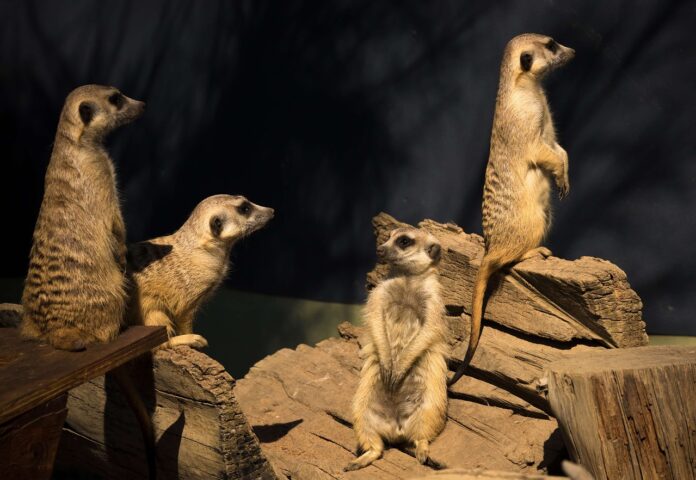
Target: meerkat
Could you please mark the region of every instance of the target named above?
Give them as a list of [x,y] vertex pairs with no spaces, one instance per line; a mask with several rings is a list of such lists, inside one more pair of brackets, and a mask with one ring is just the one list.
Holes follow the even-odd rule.
[[574,57],[574,50],[559,44],[548,36],[536,34],[524,34],[514,38],[507,44],[503,56],[484,187],[482,211],[485,248],[472,293],[471,332],[468,348],[464,359],[449,384],[453,384],[460,378],[474,355],[480,337],[484,298],[489,278],[502,267],[536,256],[547,257],[552,254],[548,248],[541,246],[551,224],[551,180],[555,182],[561,199],[567,195],[569,188],[567,152],[558,144],[547,100],[541,82],[547,73],[565,64]]
[[442,430],[446,422],[447,399],[446,383],[448,346],[446,342],[446,325],[443,318],[444,308],[437,269],[441,252],[437,238],[417,228],[400,228],[391,232],[389,239],[377,249],[379,260],[389,265],[389,275],[369,293],[363,316],[368,336],[362,350],[363,364],[358,388],[353,401],[354,427],[362,455],[346,466],[345,471],[361,469],[381,457],[386,442],[393,443],[407,442],[414,445],[417,461],[426,463],[429,453],[429,444]]
[[126,304],[125,275],[126,250],[125,229],[120,209],[113,162],[103,144],[105,137],[114,130],[137,119],[144,112],[144,103],[127,97],[114,87],[87,84],[74,90],[68,95],[61,113],[51,157],[46,173],[44,195],[34,232],[28,271],[22,297],[23,310],[21,332],[25,337],[45,340],[55,348],[74,351],[84,349],[87,344],[110,341],[118,335],[123,322]]
[[216,195],[207,198],[200,202],[180,229],[171,235],[162,237],[131,245],[128,252],[129,275],[134,286],[128,317],[131,324],[158,325],[165,326],[170,337],[165,347],[184,345],[200,348],[207,346],[207,339],[193,332],[193,320],[199,308],[212,294],[223,281],[228,272],[230,251],[236,242],[265,226],[274,216],[274,209],[254,204],[242,196]]
[[[52,153],[45,177],[44,194],[33,236],[28,272],[22,296],[22,315],[19,332],[25,337],[45,341],[57,349],[76,351],[85,349],[88,344],[110,341],[117,337],[124,322],[126,307],[126,234],[120,207],[114,166],[103,142],[110,133],[140,117],[144,113],[145,103],[124,95],[113,86],[87,85],[73,90],[66,99],[60,116]],[[156,466],[154,434],[149,415],[131,380],[122,366],[112,371],[140,423],[145,444],[150,479],[156,477]]]

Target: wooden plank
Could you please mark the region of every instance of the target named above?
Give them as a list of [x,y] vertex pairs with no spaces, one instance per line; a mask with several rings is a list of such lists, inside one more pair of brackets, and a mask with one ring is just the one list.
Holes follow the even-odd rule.
[[53,470],[54,460],[60,438],[61,429],[66,416],[67,411],[65,407],[68,394],[63,394],[16,417],[0,426],[0,469],[3,478],[12,479],[33,479],[38,480],[50,478]]
[[[235,382],[219,363],[202,353],[187,347],[159,350],[154,354],[149,379],[137,376],[138,389],[151,413],[155,431],[159,478],[208,479],[212,478],[272,480],[276,478],[273,469],[261,451],[258,440],[240,409],[233,390]],[[56,461],[58,471],[88,473],[105,479],[146,478],[146,464],[138,425],[120,391],[108,376],[96,378],[70,391],[68,402],[69,412]]]
[[167,340],[166,332],[163,327],[150,327],[139,326],[129,328],[111,343],[90,345],[84,352],[70,352],[57,350],[46,344],[26,340],[21,338],[16,328],[0,328],[0,384],[7,387],[0,389],[0,424],[53,398],[93,378],[101,375],[150,350]]
[[571,355],[550,365],[547,374],[550,405],[562,428],[570,453],[574,460],[586,467],[596,479],[640,479],[644,478],[677,479],[696,479],[696,347],[669,347],[661,346],[583,353]]
[[[631,289],[624,272],[608,261],[590,257],[583,257],[573,261],[550,257],[544,260],[536,258],[522,262],[493,278],[489,286],[490,296],[486,306],[485,319],[525,334],[562,342],[571,342],[575,340],[587,340],[606,346],[630,347],[648,344],[641,312],[642,304],[637,294]],[[428,219],[417,225],[435,235],[443,245],[443,255],[440,269],[443,297],[452,313],[470,313],[471,290],[483,253],[483,241],[480,236],[466,233],[455,224],[441,224]],[[392,228],[407,225],[382,212],[373,219],[377,243],[383,242]],[[368,277],[368,286],[375,285],[385,274],[384,267],[378,266]]]

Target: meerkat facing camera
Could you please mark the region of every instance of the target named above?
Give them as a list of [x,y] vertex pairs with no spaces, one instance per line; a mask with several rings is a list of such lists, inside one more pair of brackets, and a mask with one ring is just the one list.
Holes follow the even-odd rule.
[[144,110],[144,103],[127,97],[112,86],[86,85],[73,90],[66,99],[60,118],[50,161],[46,172],[44,194],[33,236],[28,272],[22,297],[23,310],[21,332],[26,337],[46,340],[55,348],[67,350],[82,350],[89,343],[110,341],[117,336],[122,325],[126,302],[124,269],[126,260],[125,226],[121,214],[113,164],[102,142],[110,132],[140,117]]
[[485,177],[482,211],[485,251],[477,275],[472,296],[470,341],[465,357],[450,381],[449,386],[459,380],[473,357],[480,337],[485,293],[490,277],[502,267],[536,256],[548,257],[552,254],[548,248],[540,246],[551,224],[551,180],[557,185],[561,199],[567,195],[569,188],[567,153],[558,143],[547,99],[541,83],[545,75],[574,58],[574,50],[559,44],[552,37],[536,34],[522,34],[509,41],[503,55],[490,144],[490,152]]
[[443,318],[444,309],[436,267],[440,260],[441,248],[436,238],[422,230],[410,227],[393,230],[388,240],[378,247],[377,253],[381,260],[389,265],[389,275],[369,293],[363,316],[368,338],[362,348],[363,364],[359,385],[353,401],[354,427],[362,455],[346,466],[346,471],[362,468],[380,458],[386,443],[410,442],[415,446],[418,461],[425,464],[429,451],[429,443],[442,431],[446,420],[447,398],[446,383],[448,346],[446,340],[446,325]]
[[161,237],[131,245],[128,251],[128,265],[133,289],[129,311],[129,323],[166,327],[169,338],[167,346],[187,345],[198,348],[208,346],[205,337],[193,333],[193,321],[197,311],[223,281],[228,271],[230,251],[236,242],[263,227],[273,218],[274,209],[254,204],[242,196],[216,195],[205,199],[198,204],[182,227],[172,235]]

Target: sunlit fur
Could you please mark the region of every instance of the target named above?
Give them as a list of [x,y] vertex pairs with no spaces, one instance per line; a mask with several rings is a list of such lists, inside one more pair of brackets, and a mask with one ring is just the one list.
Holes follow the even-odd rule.
[[[263,227],[274,215],[273,209],[248,202],[243,196],[217,195],[207,198],[198,204],[182,227],[172,235],[152,239],[129,246],[129,270],[132,281],[132,291],[128,322],[135,324],[166,326],[170,340],[166,346],[187,345],[199,348],[207,346],[207,340],[200,335],[193,334],[193,321],[198,310],[224,280],[228,271],[230,250],[237,241]],[[237,209],[246,202],[251,207],[248,215],[243,215]],[[219,218],[219,230],[214,229],[210,223]]]
[[[390,271],[387,278],[370,292],[363,314],[367,334],[360,354],[364,360],[359,385],[353,401],[354,427],[362,455],[345,467],[346,471],[365,467],[381,456],[386,443],[409,443],[415,446],[417,459],[424,464],[428,457],[429,444],[443,429],[446,418],[447,400],[446,383],[448,346],[446,342],[446,326],[443,319],[444,310],[436,267],[440,257],[440,245],[434,237],[422,230],[411,228],[401,228],[392,232],[388,241],[378,248],[381,259],[389,265]],[[404,234],[416,242],[405,249],[399,247],[397,241]]]
[[[50,162],[46,173],[44,195],[34,232],[28,271],[22,298],[23,314],[21,329],[23,336],[46,340],[58,349],[79,350],[93,342],[105,342],[117,337],[124,316],[126,299],[124,285],[125,255],[125,229],[121,214],[113,164],[102,142],[111,131],[139,117],[145,108],[143,103],[124,96],[121,108],[112,105],[108,99],[119,91],[113,87],[89,85],[76,88],[67,98],[61,113]],[[78,112],[82,104],[91,115],[86,123]]]
[[[513,38],[506,46],[501,65],[499,86],[496,103],[484,189],[482,214],[485,251],[473,290],[470,342],[465,358],[450,382],[451,385],[458,380],[473,357],[480,335],[484,296],[489,277],[503,266],[537,255],[548,256],[552,252],[540,246],[551,224],[550,193],[552,179],[556,184],[562,199],[569,190],[567,154],[557,141],[550,111],[541,81],[547,73],[564,64],[574,56],[574,50],[556,43],[557,50],[554,54],[546,47],[552,39],[546,35],[525,34]],[[522,68],[521,57],[524,53],[532,56],[531,68],[527,71]]]

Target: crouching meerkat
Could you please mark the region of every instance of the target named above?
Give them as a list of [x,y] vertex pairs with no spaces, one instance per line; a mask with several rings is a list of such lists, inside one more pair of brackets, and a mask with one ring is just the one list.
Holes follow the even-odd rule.
[[165,326],[170,340],[165,346],[187,345],[198,348],[208,346],[205,337],[193,333],[193,320],[199,308],[212,294],[225,278],[228,271],[230,251],[237,241],[265,226],[274,216],[274,209],[254,204],[242,196],[216,195],[207,198],[200,202],[180,229],[173,234],[130,245],[128,253],[128,265],[133,289],[128,317],[131,324],[142,324],[150,326]]
[[391,232],[389,239],[377,249],[379,260],[389,265],[389,275],[369,293],[363,316],[367,338],[362,350],[363,364],[358,388],[353,401],[354,427],[362,455],[346,466],[345,471],[361,469],[381,457],[386,443],[410,443],[414,445],[418,461],[425,464],[429,453],[429,444],[442,430],[446,422],[447,394],[446,382],[448,346],[446,342],[446,325],[443,319],[444,309],[436,267],[440,260],[441,248],[437,240],[425,231],[414,228],[399,228]]
[[561,199],[569,192],[568,165],[568,154],[558,143],[547,99],[541,84],[546,74],[565,64],[574,57],[574,50],[559,44],[548,36],[536,34],[523,34],[512,39],[507,45],[503,55],[484,188],[482,210],[485,250],[473,289],[470,340],[465,357],[449,384],[454,384],[462,375],[474,355],[480,337],[484,298],[489,278],[503,266],[537,256],[547,257],[552,254],[546,247],[540,246],[551,224],[551,181],[556,184]]
[[123,322],[126,304],[125,277],[126,256],[125,229],[120,208],[113,163],[103,144],[104,138],[114,130],[140,117],[144,110],[144,103],[127,97],[114,87],[87,84],[74,90],[68,95],[61,113],[51,157],[46,173],[44,194],[34,232],[28,271],[22,297],[23,312],[20,332],[26,337],[48,341],[55,348],[67,350],[82,350],[89,343],[110,341],[118,335]]

